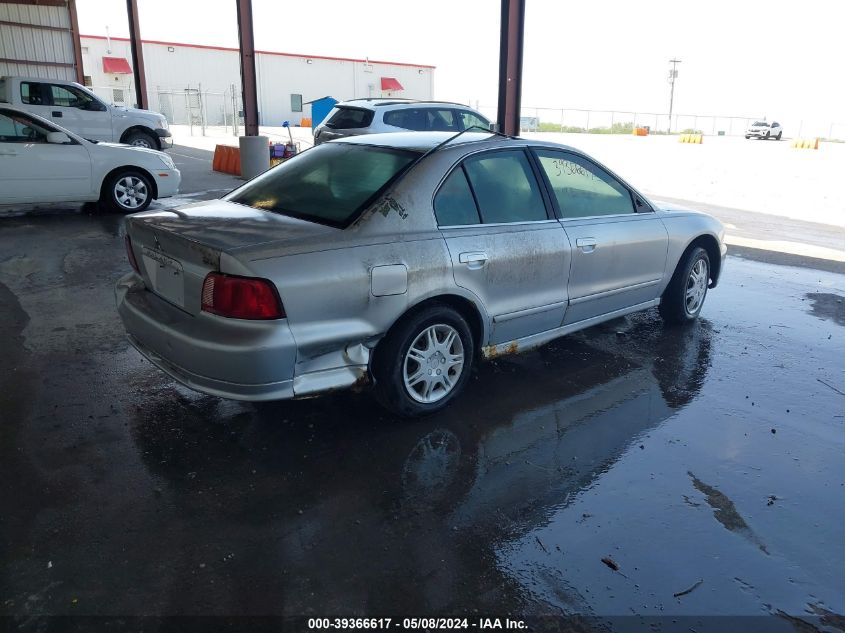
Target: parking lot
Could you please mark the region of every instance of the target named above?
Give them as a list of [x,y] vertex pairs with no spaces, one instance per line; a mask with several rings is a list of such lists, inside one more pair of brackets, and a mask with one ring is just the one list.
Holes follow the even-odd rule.
[[[773,616],[766,620],[747,619],[749,630],[845,630],[844,575],[845,451],[845,264],[837,260],[845,232],[838,226],[765,213],[766,199],[735,210],[703,194],[700,202],[731,226],[727,232],[759,243],[731,248],[721,284],[709,295],[700,320],[688,328],[665,328],[654,310],[612,322],[520,355],[477,366],[467,393],[443,412],[415,421],[394,419],[365,392],[266,404],[237,403],[191,392],[169,379],[129,346],[114,307],[113,282],[128,270],[119,215],[59,205],[0,213],[0,332],[4,360],[0,373],[0,525],[4,542],[0,596],[3,611],[29,630],[46,630],[43,615],[149,616],[498,615],[530,616],[583,614],[585,630],[600,630],[616,615],[632,626],[684,624],[679,630],[719,630],[719,622],[700,615]],[[209,171],[210,153],[180,144],[172,152],[185,182],[180,199],[162,201],[165,206],[218,196],[241,181]],[[631,160],[631,149],[596,152],[611,168]],[[650,193],[686,198],[675,184],[648,183]],[[759,247],[779,240],[808,247],[784,253]]]

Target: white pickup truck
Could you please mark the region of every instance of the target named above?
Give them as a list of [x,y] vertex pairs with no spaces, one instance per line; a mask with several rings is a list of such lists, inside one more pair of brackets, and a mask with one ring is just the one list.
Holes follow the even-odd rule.
[[167,120],[162,114],[151,111],[106,104],[93,93],[78,83],[62,80],[21,77],[0,77],[0,101],[50,120],[88,140],[118,142],[151,149],[164,150],[172,147],[172,139]]

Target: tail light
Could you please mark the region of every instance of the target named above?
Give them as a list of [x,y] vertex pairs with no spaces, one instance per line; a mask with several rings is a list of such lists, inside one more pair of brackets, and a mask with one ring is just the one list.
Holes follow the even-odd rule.
[[134,252],[130,236],[127,234],[124,240],[127,255],[129,262],[133,269],[137,274],[141,274]]
[[286,316],[275,286],[268,280],[259,278],[243,277],[218,273],[209,273],[204,280],[202,291],[202,310],[222,317],[256,320],[267,320],[283,318]]

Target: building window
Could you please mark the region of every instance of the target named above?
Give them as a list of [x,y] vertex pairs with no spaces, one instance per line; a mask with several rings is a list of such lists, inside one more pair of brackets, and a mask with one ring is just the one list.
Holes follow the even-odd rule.
[[92,77],[88,75],[84,75],[84,86],[89,87],[93,86],[92,81]]
[[302,112],[303,103],[301,94],[291,94],[291,112]]

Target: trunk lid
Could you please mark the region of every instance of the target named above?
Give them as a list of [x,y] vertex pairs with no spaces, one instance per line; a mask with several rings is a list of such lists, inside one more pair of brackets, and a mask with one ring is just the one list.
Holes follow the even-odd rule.
[[126,227],[142,277],[150,290],[167,301],[192,314],[200,313],[202,285],[206,275],[211,271],[232,272],[221,269],[221,254],[269,242],[277,242],[280,255],[285,249],[285,245],[302,247],[302,242],[338,231],[328,227],[220,200],[213,200],[185,206],[178,209],[150,211],[126,217]]

